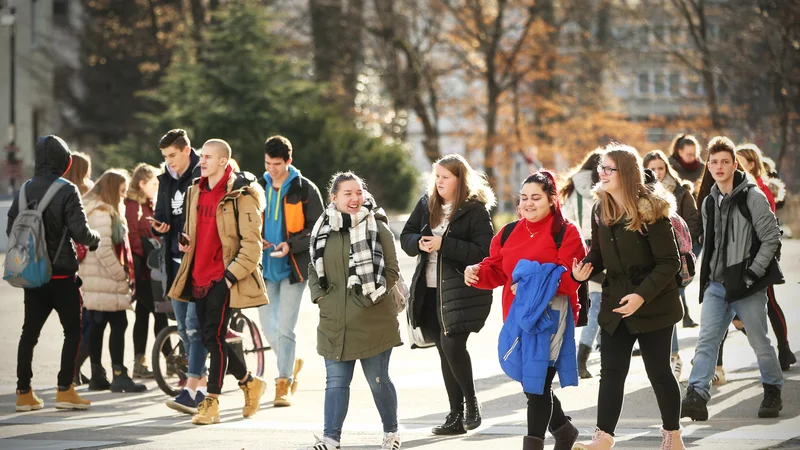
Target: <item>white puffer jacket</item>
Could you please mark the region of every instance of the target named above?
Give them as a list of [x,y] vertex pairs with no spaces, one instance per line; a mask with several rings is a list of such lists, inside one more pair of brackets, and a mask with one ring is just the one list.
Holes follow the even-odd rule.
[[[88,310],[113,312],[132,309],[131,299],[132,295],[128,279],[128,274],[117,255],[112,240],[112,215],[114,210],[110,205],[95,199],[89,199],[85,205],[89,226],[93,229],[98,231],[101,237],[98,249],[93,252],[88,252],[85,258],[80,264],[79,275],[83,282],[82,288],[84,305]],[[121,220],[125,220],[123,212]]]
[[[585,170],[575,174],[572,178],[575,188],[564,204],[562,210],[564,216],[578,224],[585,240],[591,239],[591,214],[592,208],[595,202],[591,192],[592,188],[591,171]],[[582,208],[579,215],[578,203],[579,199],[579,193],[582,204]]]

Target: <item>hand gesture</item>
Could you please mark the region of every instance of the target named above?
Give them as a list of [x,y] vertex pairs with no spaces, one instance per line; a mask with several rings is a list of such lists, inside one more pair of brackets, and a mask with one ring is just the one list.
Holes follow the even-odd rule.
[[627,318],[636,312],[644,303],[644,299],[639,295],[634,293],[627,295],[620,300],[620,304],[623,305],[615,309],[612,311],[621,314],[623,318]]
[[153,231],[154,230],[160,234],[166,234],[170,229],[170,225],[166,223],[162,222],[155,222],[155,220],[152,224]]
[[290,248],[287,242],[281,242],[281,243],[274,246],[276,252],[278,251],[282,253],[281,257],[284,257],[289,254]]
[[273,246],[269,242],[262,238],[262,250],[266,250],[267,248]]
[[592,263],[586,263],[580,262],[575,258],[573,258],[572,272],[573,278],[579,282],[583,282],[589,279],[591,275],[593,268]]
[[471,286],[479,281],[478,272],[479,274],[480,264],[477,264],[466,267],[464,274],[464,281],[467,286]]
[[180,252],[185,253],[190,253],[192,250],[192,246],[189,237],[186,233],[181,233],[182,237],[179,241],[178,247]]
[[424,245],[428,248],[428,252],[431,252],[440,250],[442,242],[442,236],[423,236],[421,240]]

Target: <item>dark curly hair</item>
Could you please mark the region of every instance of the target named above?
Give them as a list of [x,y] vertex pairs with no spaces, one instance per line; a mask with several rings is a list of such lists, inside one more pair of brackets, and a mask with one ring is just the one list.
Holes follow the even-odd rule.
[[265,154],[272,158],[282,158],[285,162],[292,158],[292,153],[293,151],[291,142],[286,138],[277,134],[267,139],[265,143]]

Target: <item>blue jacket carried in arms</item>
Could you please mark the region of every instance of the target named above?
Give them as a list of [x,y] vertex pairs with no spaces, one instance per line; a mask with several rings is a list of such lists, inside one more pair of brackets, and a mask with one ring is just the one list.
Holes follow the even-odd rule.
[[556,294],[561,275],[567,270],[563,267],[552,263],[541,264],[535,261],[520,260],[512,274],[514,282],[518,284],[515,298],[500,334],[498,345],[498,352],[502,369],[511,378],[522,383],[524,392],[541,395],[543,392],[548,366],[556,366],[561,386],[578,386],[577,362],[574,341],[575,324],[572,318],[571,307],[567,306],[569,314],[558,358],[555,362],[550,362],[550,343],[552,335],[558,331],[559,313],[550,308],[549,302]]

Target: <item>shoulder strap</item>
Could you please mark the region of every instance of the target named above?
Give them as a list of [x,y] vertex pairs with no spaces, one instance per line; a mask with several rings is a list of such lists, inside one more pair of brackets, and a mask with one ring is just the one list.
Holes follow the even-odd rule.
[[554,237],[555,244],[557,249],[560,249],[561,245],[562,245],[567,226],[564,224],[560,227],[560,230]]
[[28,209],[26,192],[26,188],[30,181],[25,182],[20,189],[18,200],[18,210],[20,214]]
[[518,223],[520,221],[519,220],[508,223],[503,229],[500,242],[502,247],[509,237]]
[[66,185],[60,178],[50,185],[42,198],[39,202],[37,206],[37,211],[42,214],[49,204],[53,199],[60,189]]
[[582,195],[576,191],[577,199],[577,203],[578,223],[581,228],[583,225],[583,219],[582,221],[583,213],[583,208]]
[[747,204],[747,199],[748,191],[745,191],[745,193],[741,195],[739,199],[737,199],[737,205],[740,213],[746,220],[752,224],[752,216],[750,212],[749,207]]

